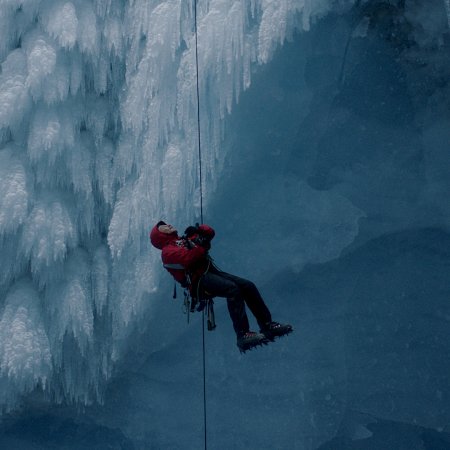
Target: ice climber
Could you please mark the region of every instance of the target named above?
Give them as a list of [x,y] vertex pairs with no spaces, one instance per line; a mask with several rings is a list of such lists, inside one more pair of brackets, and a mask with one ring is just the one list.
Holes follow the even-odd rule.
[[[292,325],[285,325],[272,321],[271,314],[254,283],[246,279],[219,270],[213,263],[208,254],[215,231],[209,225],[201,225],[191,226],[187,228],[183,237],[179,236],[177,230],[172,226],[160,220],[153,228],[150,233],[150,239],[153,246],[160,250],[163,264],[177,282],[190,291],[192,298],[199,300],[204,298],[223,297],[227,299],[228,310],[237,336],[237,345],[241,351],[245,351],[258,345],[265,344],[292,331]],[[250,331],[245,305],[249,308],[256,319],[260,328],[260,333]]]

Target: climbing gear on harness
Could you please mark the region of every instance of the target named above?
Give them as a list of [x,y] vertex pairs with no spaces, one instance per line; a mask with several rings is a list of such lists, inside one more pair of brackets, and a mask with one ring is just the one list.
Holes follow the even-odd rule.
[[[214,308],[214,302],[212,297],[206,296],[200,296],[200,279],[197,288],[197,296],[195,297],[192,296],[188,288],[184,288],[183,313],[187,315],[187,323],[190,324],[190,314],[194,312],[203,312],[206,308],[207,324],[208,331],[213,331],[216,327]],[[177,298],[175,294],[173,298]]]
[[216,327],[215,319],[214,306],[214,302],[212,298],[207,300],[207,323],[208,331],[213,331]]
[[[188,272],[187,272],[185,267],[181,264],[175,263],[173,264],[169,263],[163,264],[164,268],[172,270],[179,270],[184,272],[184,280],[181,284],[184,288],[183,312],[187,315],[187,323],[190,323],[190,314],[196,311],[201,312],[206,308],[207,322],[208,331],[212,331],[216,328],[213,298],[207,295],[200,295],[200,286],[202,277],[208,272],[213,261],[209,257],[207,268],[197,282],[195,298],[190,293],[190,286],[192,286],[192,282]],[[176,283],[175,281],[173,299],[177,299],[176,287]]]

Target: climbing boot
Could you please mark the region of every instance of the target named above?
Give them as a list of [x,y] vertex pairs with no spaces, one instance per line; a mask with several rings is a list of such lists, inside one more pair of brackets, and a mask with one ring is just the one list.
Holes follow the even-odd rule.
[[287,335],[293,331],[292,325],[287,324],[282,324],[273,321],[266,324],[260,331],[269,341],[274,341],[276,337],[280,337],[286,335]]
[[237,345],[241,353],[245,353],[246,351],[262,345],[267,345],[268,340],[264,334],[249,331],[237,337]]

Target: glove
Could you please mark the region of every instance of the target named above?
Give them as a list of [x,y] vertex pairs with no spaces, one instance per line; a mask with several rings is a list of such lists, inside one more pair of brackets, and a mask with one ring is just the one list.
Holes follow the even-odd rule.
[[196,222],[195,226],[191,226],[187,227],[184,233],[187,240],[192,242],[208,250],[211,248],[211,241],[215,234],[214,230],[209,226],[204,224],[200,225]]
[[198,245],[208,250],[211,248],[211,244],[210,239],[207,238],[202,236],[199,236],[193,240]]
[[184,234],[187,238],[189,238],[197,234],[199,234],[199,228],[197,223],[196,226],[188,226],[185,231]]
[[197,223],[198,232],[201,236],[208,239],[208,240],[212,240],[213,239],[215,235],[215,231],[210,226],[203,224],[198,226],[198,224]]

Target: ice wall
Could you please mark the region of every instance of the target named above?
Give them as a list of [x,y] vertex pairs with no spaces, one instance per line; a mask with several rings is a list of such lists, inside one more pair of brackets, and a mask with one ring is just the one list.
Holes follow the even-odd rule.
[[[262,282],[277,268],[285,267],[300,272],[306,263],[316,264],[339,256],[343,249],[358,245],[383,234],[416,227],[438,226],[447,229],[449,224],[448,203],[444,198],[448,190],[448,137],[449,123],[448,104],[449,88],[448,29],[444,2],[438,0],[425,4],[418,2],[359,2],[339,20],[330,15],[300,37],[298,47],[286,50],[290,55],[283,60],[273,59],[266,76],[268,81],[254,83],[229,119],[224,145],[228,160],[215,197],[214,212],[221,238],[220,258],[250,274],[258,274]],[[254,254],[261,256],[255,268]]]
[[[314,448],[339,432],[345,411],[360,411],[404,423],[414,423],[441,430],[448,424],[447,388],[443,388],[447,374],[448,341],[445,337],[449,316],[447,284],[449,212],[448,206],[449,176],[450,84],[449,32],[444,2],[363,2],[343,16],[330,15],[285,47],[260,73],[231,116],[224,146],[229,146],[228,161],[215,196],[214,219],[219,224],[213,253],[224,268],[247,275],[258,283],[276,315],[293,321],[298,326],[286,345],[288,353],[282,356],[283,347],[276,346],[276,355],[258,352],[260,379],[268,375],[270,364],[286,364],[285,369],[276,371],[268,388],[261,381],[253,395],[263,397],[259,409],[254,402],[249,408],[259,419],[267,407],[280,422],[261,438],[265,426],[256,420],[242,428],[235,448],[244,448],[243,435],[254,445],[268,448],[287,436],[283,448]],[[341,448],[399,448],[412,443],[394,444],[387,438],[375,442],[362,439],[343,443]],[[281,372],[286,389],[271,398]],[[287,431],[276,434],[290,420],[294,421]],[[233,411],[238,400],[226,403]],[[249,393],[252,380],[241,390]],[[337,448],[340,437],[327,448]],[[226,420],[227,412],[215,420]],[[280,403],[279,415],[272,412]]]
[[[113,366],[127,348],[129,335],[151,318],[151,299],[159,287],[159,255],[150,249],[146,235],[151,224],[163,217],[180,225],[199,218],[196,74],[192,1],[48,0],[1,0],[0,7],[0,243],[2,258],[0,276],[1,319],[0,324],[0,400],[5,409],[12,407],[22,394],[37,388],[58,401],[88,402],[101,398],[105,380],[109,379]],[[204,191],[207,202],[214,202],[213,193],[224,172],[228,146],[221,146],[225,120],[243,91],[252,83],[254,66],[270,62],[277,47],[298,30],[308,31],[318,17],[355,7],[355,23],[350,36],[344,31],[340,40],[330,43],[330,60],[323,64],[313,61],[305,68],[309,83],[319,83],[327,77],[329,65],[340,65],[341,83],[348,75],[342,57],[357,39],[365,38],[374,20],[402,3],[415,40],[421,49],[443,47],[441,23],[449,3],[436,0],[426,9],[416,2],[329,0],[199,0],[197,4],[201,135],[203,142]],[[299,271],[306,262],[322,262],[335,257],[359,234],[359,219],[387,211],[381,207],[369,211],[351,187],[358,177],[377,177],[379,172],[359,174],[334,165],[331,147],[322,141],[319,149],[304,145],[302,174],[291,174],[284,191],[271,188],[287,182],[282,171],[254,199],[263,208],[268,199],[281,205],[285,194],[296,200],[295,207],[308,213],[295,225],[308,234],[308,246],[299,241],[294,248],[282,239],[283,254],[291,256],[293,269]],[[436,119],[432,108],[421,118],[427,125],[423,138],[430,151],[426,153],[427,188],[420,193],[424,205],[440,212],[440,222],[448,220],[449,210],[443,194],[447,185],[444,151],[435,149],[443,144],[447,123]],[[342,122],[350,119],[334,103],[326,120],[336,125],[327,136],[331,141]],[[239,147],[244,158],[232,164],[252,163],[249,147]],[[259,226],[253,249],[258,252],[266,237]],[[310,104],[311,90],[305,89],[305,106]],[[392,216],[403,214],[391,204]],[[318,123],[325,117],[311,115]],[[386,169],[380,158],[379,171]],[[428,11],[439,11],[439,19]],[[442,105],[436,92],[433,100]],[[247,231],[255,233],[255,223]],[[437,72],[443,68],[435,61]]]
[[[293,321],[296,331],[288,338],[242,358],[234,347],[234,338],[224,305],[217,301],[219,330],[208,337],[208,398],[210,437],[213,447],[312,448],[335,436],[345,411],[352,408],[398,422],[443,429],[448,425],[448,301],[449,151],[449,36],[444,1],[359,1],[344,15],[335,10],[272,56],[280,36],[280,9],[267,9],[266,26],[262,27],[263,10],[257,8],[245,28],[253,32],[250,42],[277,16],[266,61],[256,49],[250,61],[271,63],[249,71],[251,85],[225,120],[223,143],[218,147],[221,114],[208,114],[206,148],[216,148],[219,159],[207,162],[217,175],[207,172],[207,216],[219,232],[212,251],[220,266],[256,280],[277,319]],[[2,427],[1,441],[10,445],[11,435],[25,442],[81,446],[121,439],[119,429],[140,448],[203,445],[201,384],[200,337],[197,325],[187,327],[176,303],[167,301],[171,291],[141,298],[141,293],[158,287],[158,263],[144,237],[147,229],[142,204],[149,209],[145,183],[154,181],[156,214],[173,215],[177,226],[196,215],[195,210],[185,210],[182,199],[191,200],[195,190],[195,131],[190,130],[194,157],[187,145],[188,119],[184,129],[178,120],[179,104],[163,109],[174,100],[172,91],[161,86],[164,77],[177,85],[186,78],[151,60],[154,54],[178,71],[178,63],[192,46],[183,41],[165,61],[157,39],[147,48],[148,38],[139,25],[171,5],[152,3],[131,17],[132,10],[111,3],[94,8],[96,25],[115,13],[136,25],[136,37],[119,35],[111,49],[122,48],[113,69],[117,80],[98,96],[92,67],[76,42],[64,55],[82,54],[83,93],[71,110],[66,101],[38,104],[19,93],[29,69],[15,56],[2,65],[3,99],[15,94],[16,104],[5,112],[2,120],[24,118],[23,122],[3,129],[0,157],[0,229],[2,237],[0,348],[2,406],[13,406],[21,394],[37,388],[53,398],[87,402],[102,397],[103,385],[115,363],[130,346],[138,355],[131,355],[124,374],[112,383],[106,407],[86,408],[93,422],[110,428],[79,427],[74,443],[75,424],[54,407],[39,420],[26,410],[22,424]],[[209,79],[202,89],[202,108],[220,112],[218,97],[206,95],[219,78],[221,95],[230,88],[228,77],[216,72],[210,59]],[[151,118],[167,125],[157,139],[147,133],[153,123],[126,121],[139,100]],[[28,33],[26,22],[2,21],[1,33],[8,28],[8,39]],[[164,74],[154,82],[138,72],[143,61]],[[129,99],[135,76],[146,90],[145,95]],[[367,430],[350,424],[349,439],[367,437]],[[85,183],[94,174],[92,215]],[[103,132],[100,119],[105,107],[114,119]],[[139,342],[128,337],[141,323],[147,331]],[[201,19],[210,11],[226,4],[211,2],[199,9]],[[71,164],[84,165],[90,148],[93,154],[87,169],[71,171]],[[143,171],[143,147],[155,161]],[[40,108],[32,125],[23,111]],[[195,112],[195,94],[184,103]],[[77,148],[78,159],[69,158],[68,150]],[[372,440],[352,441],[353,445],[371,445]],[[155,320],[148,301],[158,304]],[[113,213],[117,219],[112,231],[108,234]],[[151,26],[158,28],[161,13]],[[192,19],[192,9],[182,17]]]
[[[56,401],[88,402],[101,398],[105,380],[110,376],[113,364],[127,348],[127,337],[151,311],[148,294],[156,291],[159,280],[158,255],[150,251],[146,236],[149,226],[161,217],[186,221],[199,217],[196,111],[193,8],[193,1],[171,0],[164,1],[74,0],[1,0],[0,5],[0,242],[2,257],[0,280],[1,319],[0,324],[0,400],[4,410],[13,407],[23,394],[37,388]],[[258,1],[204,0],[198,2],[199,81],[201,101],[202,138],[208,150],[204,159],[205,191],[209,202],[226,154],[219,148],[224,119],[243,90],[251,84],[252,64],[269,62],[274,51],[296,28],[308,29],[311,20],[329,10],[334,2],[299,0]]]

